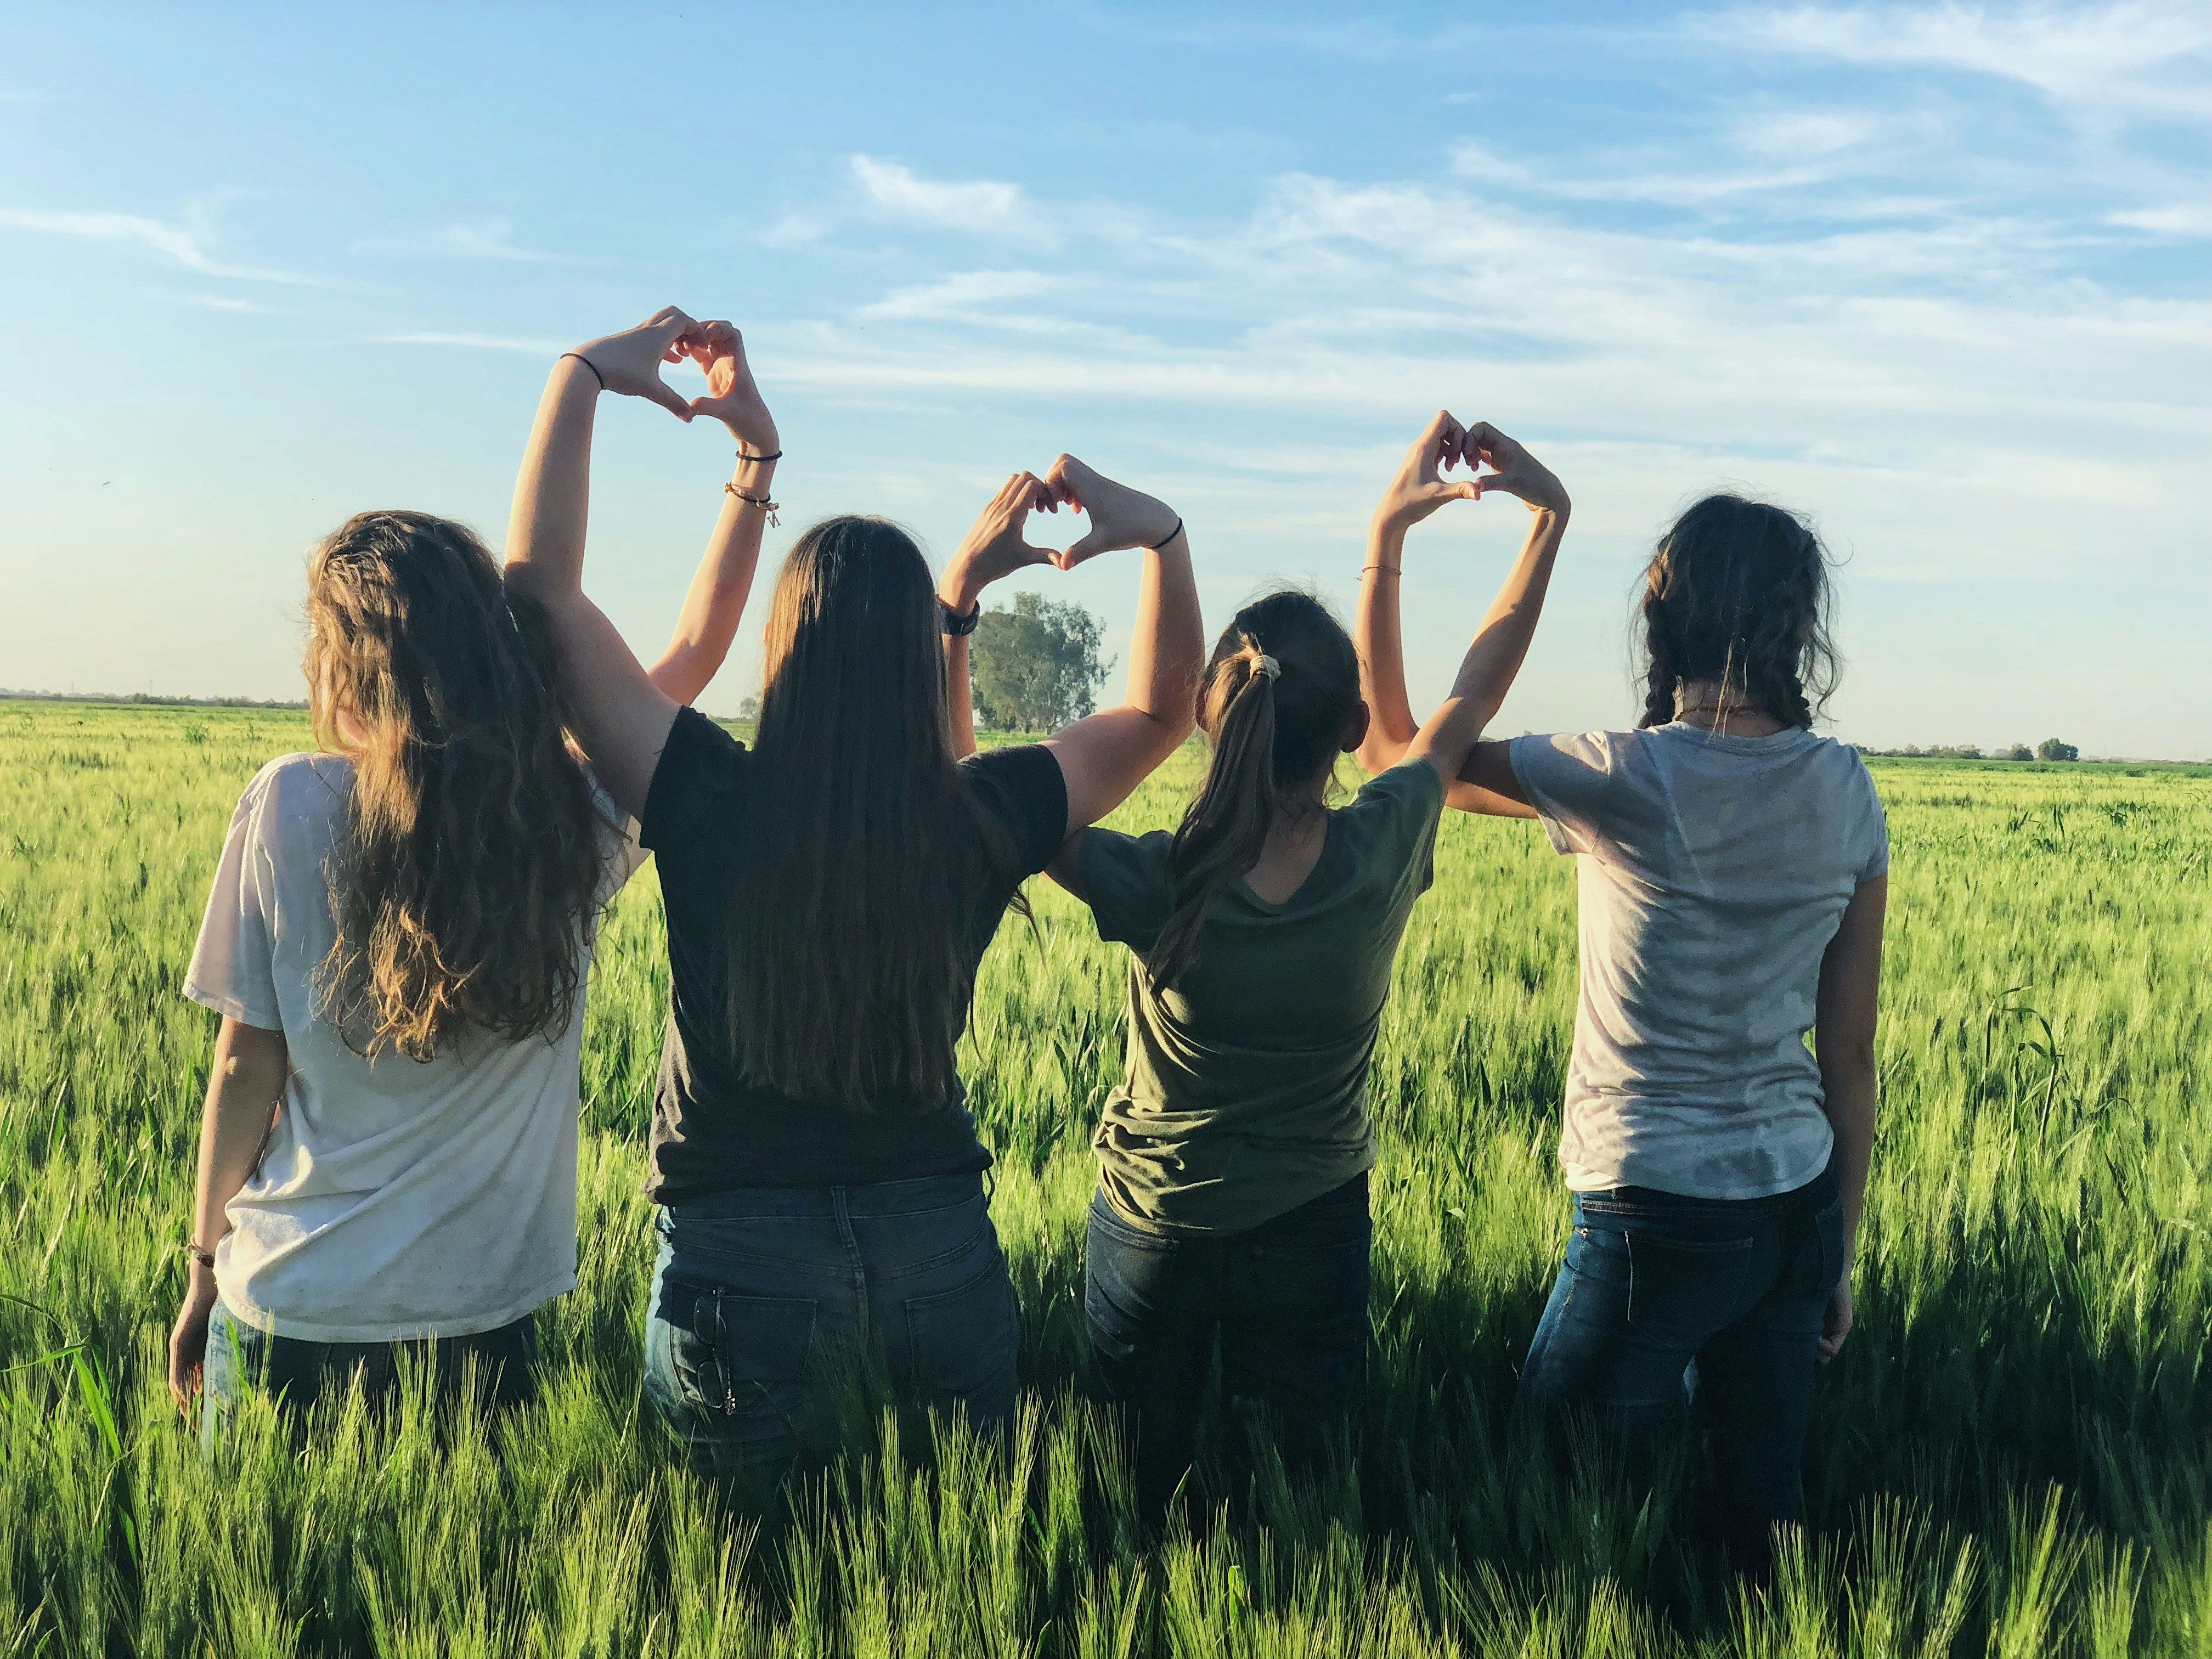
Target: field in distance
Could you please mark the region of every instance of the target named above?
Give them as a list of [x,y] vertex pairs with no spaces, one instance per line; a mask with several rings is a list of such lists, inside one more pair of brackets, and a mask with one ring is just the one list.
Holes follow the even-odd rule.
[[[21,1653],[1839,1654],[2177,1654],[2212,1650],[2212,779],[2206,769],[1874,762],[1895,844],[1881,1055],[1885,1096],[1853,1338],[1820,1382],[1808,1462],[1814,1524],[1769,1595],[1741,1595],[1686,1551],[1679,1482],[1640,1510],[1504,1456],[1503,1417],[1568,1223],[1553,1155],[1576,988],[1573,872],[1532,825],[1446,816],[1433,888],[1409,932],[1374,1079],[1381,1137],[1372,1386],[1349,1459],[1319,1488],[1284,1491],[1218,1417],[1186,1523],[1151,1541],[1135,1528],[1114,1432],[1079,1399],[1082,1215],[1092,1183],[1088,1130],[1119,1071],[1125,958],[1048,883],[1032,882],[1037,933],[1010,916],[985,964],[963,1067],[998,1163],[994,1206],[1024,1303],[1026,1410],[1011,1465],[956,1432],[878,1421],[846,1461],[759,1522],[684,1474],[639,1398],[637,1338],[653,1239],[638,1184],[666,990],[651,866],[618,902],[596,972],[585,1052],[580,1286],[542,1316],[549,1385],[537,1407],[495,1426],[333,1411],[294,1449],[265,1413],[210,1468],[166,1398],[162,1349],[179,1289],[198,1108],[214,1019],[177,995],[231,805],[263,762],[308,743],[297,713],[0,703],[0,1656]],[[1197,771],[1190,750],[1118,815],[1123,827],[1171,826]]]

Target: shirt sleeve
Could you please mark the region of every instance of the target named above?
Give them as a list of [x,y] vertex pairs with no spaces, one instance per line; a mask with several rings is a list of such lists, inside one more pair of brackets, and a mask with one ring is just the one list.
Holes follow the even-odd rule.
[[1127,944],[1141,953],[1152,947],[1172,908],[1173,892],[1167,866],[1173,836],[1163,830],[1136,837],[1094,827],[1083,833],[1078,853],[1083,893],[1103,940]]
[[1367,781],[1344,814],[1361,839],[1360,860],[1364,868],[1388,876],[1394,892],[1410,879],[1414,894],[1425,893],[1434,882],[1434,847],[1445,797],[1443,781],[1434,767],[1419,759],[1392,767]]
[[665,878],[680,872],[700,858],[726,858],[729,834],[726,813],[730,793],[738,781],[748,755],[744,746],[708,717],[688,707],[678,711],[650,781],[637,839],[641,859],[647,850],[659,856]]
[[1024,744],[980,752],[962,761],[963,771],[979,789],[979,797],[998,818],[1012,839],[1021,874],[1025,878],[1044,870],[1067,839],[1067,793],[1060,763],[1051,750],[1040,744]]
[[251,784],[234,810],[183,989],[188,1000],[256,1028],[279,1032],[283,1028],[274,972],[274,867],[262,836],[266,774]]
[[1886,811],[1870,773],[1861,761],[1860,773],[1868,804],[1869,825],[1867,833],[1868,855],[1859,878],[1861,884],[1885,875],[1890,868],[1891,850],[1886,820]]
[[1562,855],[1596,851],[1602,814],[1620,781],[1613,752],[1602,733],[1522,736],[1511,740],[1508,753],[1516,779],[1556,851]]

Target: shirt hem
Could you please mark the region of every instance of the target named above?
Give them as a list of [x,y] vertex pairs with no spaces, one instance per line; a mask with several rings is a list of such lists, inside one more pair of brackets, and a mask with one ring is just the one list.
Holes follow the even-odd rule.
[[283,1030],[281,1015],[246,1003],[236,998],[213,992],[188,980],[183,987],[184,998],[196,1004],[259,1030],[279,1032]]
[[454,1315],[448,1317],[407,1324],[328,1325],[279,1314],[218,1280],[218,1296],[234,1317],[267,1336],[316,1342],[355,1344],[453,1339],[484,1334],[512,1324],[556,1297],[575,1289],[578,1281],[573,1271],[555,1277],[513,1301],[488,1312]]
[[1704,1202],[1750,1201],[1791,1193],[1817,1179],[1833,1160],[1833,1143],[1802,1170],[1773,1181],[1719,1191],[1702,1189],[1669,1171],[1641,1171],[1632,1165],[1602,1172],[1559,1160],[1567,1191],[1577,1194],[1591,1194],[1623,1187],[1637,1187]]

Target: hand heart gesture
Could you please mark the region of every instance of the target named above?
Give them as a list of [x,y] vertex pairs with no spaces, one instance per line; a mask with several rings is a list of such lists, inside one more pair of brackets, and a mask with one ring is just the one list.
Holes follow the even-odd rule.
[[718,418],[753,454],[770,454],[781,448],[777,429],[747,362],[741,334],[727,321],[714,320],[698,324],[682,343],[687,354],[706,373],[708,395],[690,401],[690,416]]
[[1455,466],[1463,456],[1464,428],[1449,411],[1438,410],[1407,452],[1377,508],[1377,518],[1401,529],[1425,520],[1449,501],[1480,499],[1482,485],[1471,480],[1450,482],[1441,479],[1440,471]]
[[1176,534],[1182,520],[1159,500],[1109,478],[1073,457],[1062,453],[1048,471],[1047,479],[1054,497],[1091,517],[1091,529],[1071,547],[1050,558],[1064,572],[1105,552],[1138,547],[1158,548]]
[[680,343],[699,326],[678,308],[667,306],[637,327],[592,340],[569,355],[581,358],[599,376],[605,391],[649,398],[687,422],[692,418],[691,404],[661,379],[662,364],[682,362],[687,355]]
[[1500,492],[1522,499],[1531,511],[1566,512],[1571,505],[1560,481],[1520,444],[1486,422],[1477,422],[1465,429],[1462,446],[1464,457],[1474,467],[1486,465],[1495,470],[1475,479],[1475,487],[1480,494]]
[[1034,512],[1058,512],[1059,501],[1046,483],[1027,471],[1012,475],[983,510],[965,538],[952,563],[963,578],[958,584],[964,592],[979,594],[982,587],[1017,570],[1052,561],[1058,556],[1027,543],[1024,534],[1027,517]]

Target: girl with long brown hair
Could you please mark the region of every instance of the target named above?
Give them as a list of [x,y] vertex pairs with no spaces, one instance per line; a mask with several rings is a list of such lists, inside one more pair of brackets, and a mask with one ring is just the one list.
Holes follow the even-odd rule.
[[[1701,1468],[1703,1534],[1753,1567],[1766,1561],[1772,1523],[1802,1517],[1802,1460],[1816,1366],[1838,1352],[1852,1322],[1850,1266],[1863,1201],[1878,1093],[1874,1049],[1889,848],[1880,798],[1856,751],[1812,730],[1837,668],[1827,629],[1827,561],[1809,526],[1781,507],[1722,494],[1696,502],[1662,537],[1645,568],[1640,611],[1646,702],[1635,731],[1521,738],[1475,749],[1449,795],[1463,811],[1539,819],[1558,852],[1577,855],[1582,972],[1559,1158],[1574,1202],[1575,1226],[1523,1369],[1516,1411],[1524,1423],[1591,1418],[1642,1452],[1687,1397]],[[1397,632],[1398,558],[1384,545],[1366,575],[1358,626],[1376,719],[1362,763],[1391,765],[1411,732]],[[1504,435],[1479,426],[1462,434],[1464,459],[1513,471],[1522,453]]]
[[[521,1399],[533,1388],[535,1309],[574,1285],[578,1045],[599,912],[642,858],[615,804],[567,746],[554,632],[543,605],[513,585],[467,527],[422,512],[359,514],[319,546],[308,567],[306,675],[320,751],[273,761],[249,784],[233,817],[185,994],[222,1016],[201,1134],[190,1290],[172,1334],[170,1381],[181,1408],[204,1379],[209,1431],[256,1376],[296,1409],[356,1370],[374,1390],[390,1386],[404,1351],[431,1342],[441,1387],[476,1363],[501,1401]],[[687,702],[712,678],[734,632],[758,554],[761,523],[732,500],[716,524],[674,638],[651,674],[663,696]],[[696,332],[691,349],[720,382],[750,384],[726,324]]]
[[[508,580],[542,600],[562,645],[564,687],[585,750],[656,857],[667,921],[672,995],[647,1175],[662,1242],[647,1324],[647,1386],[680,1437],[700,1460],[760,1475],[834,1445],[842,1362],[880,1356],[903,1400],[959,1407],[981,1421],[1004,1420],[1014,1407],[1018,1331],[1012,1287],[988,1210],[981,1175],[992,1161],[966,1109],[955,1060],[980,959],[1024,877],[1041,870],[1070,834],[1114,809],[1187,735],[1201,641],[1186,535],[1171,509],[1062,455],[1044,477],[1017,474],[988,507],[937,585],[912,538],[880,518],[836,516],[803,532],[784,562],[770,611],[758,735],[750,749],[655,687],[581,589],[593,407],[601,388],[670,398],[658,370],[696,326],[672,309],[556,363],[517,487]],[[1022,539],[1028,514],[1065,505],[1089,514],[1089,532],[1057,561],[1064,567],[1113,549],[1146,548],[1127,701],[1039,743],[957,758],[948,701],[947,653],[965,699],[965,641],[988,583],[1048,556]],[[772,441],[732,488],[764,501]]]
[[[1375,1154],[1365,1087],[1396,952],[1414,902],[1431,883],[1432,843],[1445,793],[1515,678],[1540,609],[1568,509],[1557,480],[1532,461],[1495,482],[1540,509],[1523,548],[1463,661],[1449,696],[1402,748],[1398,763],[1340,807],[1329,804],[1338,760],[1364,743],[1370,720],[1352,639],[1316,599],[1297,591],[1277,591],[1245,606],[1220,636],[1199,692],[1197,718],[1213,744],[1206,778],[1176,830],[1135,836],[1093,829],[1069,843],[1051,873],[1091,908],[1102,937],[1129,945],[1129,1030],[1124,1083],[1108,1099],[1095,1138],[1100,1182],[1089,1215],[1085,1310],[1095,1372],[1104,1395],[1133,1413],[1143,1501],[1156,1513],[1188,1466],[1217,1334],[1225,1395],[1275,1414],[1292,1462],[1326,1443],[1326,1427],[1357,1403],[1367,1342],[1370,1231],[1366,1176]],[[1439,461],[1458,456],[1458,423],[1441,412],[1414,443],[1375,514],[1379,533],[1391,539],[1474,487],[1439,479]]]

